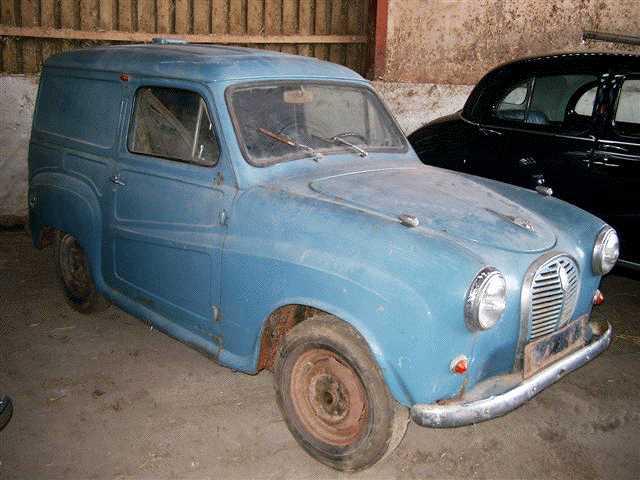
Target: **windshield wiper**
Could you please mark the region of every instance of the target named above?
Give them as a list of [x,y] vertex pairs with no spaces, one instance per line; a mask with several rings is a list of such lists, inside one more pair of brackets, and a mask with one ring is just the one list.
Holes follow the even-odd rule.
[[271,131],[267,129],[261,127],[256,130],[260,133],[270,138],[289,146],[298,148],[303,149],[312,154],[314,160],[317,161],[323,156],[312,148],[312,147],[302,144],[287,136],[283,134],[279,134]]
[[341,135],[345,135],[346,134],[341,134],[330,138],[329,141],[342,144],[350,148],[358,153],[363,158],[368,156],[368,152],[360,147],[356,145],[341,138]]

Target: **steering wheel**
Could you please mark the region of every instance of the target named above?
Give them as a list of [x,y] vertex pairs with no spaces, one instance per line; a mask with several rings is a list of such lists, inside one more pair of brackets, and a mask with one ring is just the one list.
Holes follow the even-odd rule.
[[[285,125],[277,131],[278,134],[288,136],[286,137],[295,138],[300,129],[300,126],[295,123],[290,123]],[[316,126],[312,124],[307,123],[303,125],[305,133],[305,136],[312,137],[322,138],[324,137],[320,126]]]

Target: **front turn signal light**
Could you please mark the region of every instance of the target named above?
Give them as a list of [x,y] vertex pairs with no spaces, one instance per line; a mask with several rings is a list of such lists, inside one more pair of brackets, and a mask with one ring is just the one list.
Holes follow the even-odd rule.
[[468,358],[464,355],[460,355],[454,359],[451,363],[450,368],[453,373],[462,375],[467,372],[468,368]]
[[594,295],[593,300],[593,305],[600,305],[604,303],[605,299],[604,300],[604,296],[602,293],[599,289],[597,289]]

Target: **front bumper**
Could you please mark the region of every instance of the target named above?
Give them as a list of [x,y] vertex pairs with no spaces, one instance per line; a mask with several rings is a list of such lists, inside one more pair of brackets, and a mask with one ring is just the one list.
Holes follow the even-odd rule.
[[442,405],[436,404],[416,404],[411,409],[411,417],[413,421],[422,426],[437,428],[445,428],[456,427],[473,424],[499,417],[515,409],[569,373],[579,368],[600,354],[610,345],[613,333],[611,325],[607,323],[607,328],[603,331],[596,325],[592,324],[594,336],[589,344],[550,365],[531,377],[523,381],[513,388],[501,394],[467,402],[463,400]]

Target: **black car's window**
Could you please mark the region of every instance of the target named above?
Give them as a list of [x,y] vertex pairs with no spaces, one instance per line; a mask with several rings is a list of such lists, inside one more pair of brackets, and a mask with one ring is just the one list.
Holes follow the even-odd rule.
[[594,85],[589,88],[585,91],[577,98],[574,109],[574,112],[579,115],[591,117],[593,113],[598,85]]
[[192,163],[205,166],[214,166],[218,160],[219,150],[214,131],[204,100],[195,92],[173,88],[145,87],[137,91],[132,124],[128,139],[128,147],[131,152]]
[[532,79],[529,79],[518,84],[508,90],[496,107],[495,116],[500,119],[508,121],[524,121],[526,111],[532,83]]
[[546,75],[533,78],[517,84],[503,96],[501,101],[497,103],[493,114],[493,118],[502,122],[525,128],[548,131],[574,133],[588,129],[597,91],[597,77],[593,75]]
[[618,100],[615,118],[615,128],[618,133],[625,136],[629,136],[640,137],[640,79],[629,79],[624,81]]

